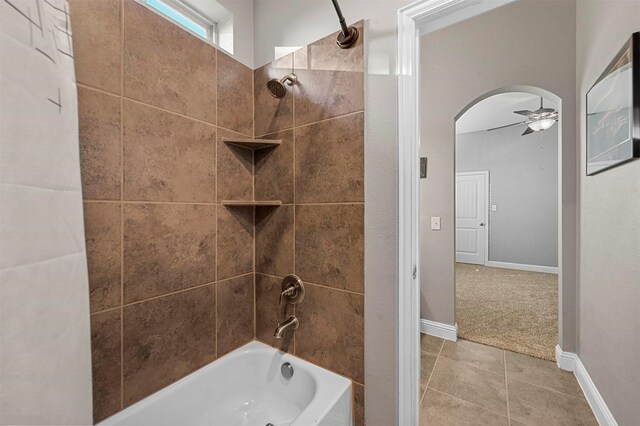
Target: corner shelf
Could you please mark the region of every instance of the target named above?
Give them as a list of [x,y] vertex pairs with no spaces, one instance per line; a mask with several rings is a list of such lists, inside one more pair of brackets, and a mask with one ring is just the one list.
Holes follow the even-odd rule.
[[282,202],[279,200],[266,200],[262,201],[248,200],[223,200],[222,203],[223,206],[232,207],[260,207],[264,206],[269,207],[278,207],[282,205]]
[[281,140],[258,139],[244,138],[223,138],[222,141],[227,144],[242,148],[251,150],[253,151],[278,146],[282,144]]

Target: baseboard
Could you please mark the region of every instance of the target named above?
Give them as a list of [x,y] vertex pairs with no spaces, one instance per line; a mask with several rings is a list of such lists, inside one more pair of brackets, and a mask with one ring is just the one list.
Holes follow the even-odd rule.
[[454,326],[442,323],[440,323],[424,319],[420,319],[420,327],[421,333],[426,334],[437,337],[447,340],[453,341],[457,341],[457,322]]
[[562,351],[561,347],[558,345],[556,345],[556,352],[555,350],[556,358],[556,362],[558,367],[563,370],[573,372],[575,371],[575,364],[577,356],[575,353],[566,352]]
[[485,266],[498,268],[518,270],[534,272],[540,272],[545,273],[558,274],[558,267],[553,267],[536,265],[522,264],[504,262],[494,261],[487,261]]
[[600,426],[618,426],[616,421],[603,398],[599,392],[584,365],[576,354],[563,351],[558,344],[556,347],[556,360],[559,368],[573,372]]

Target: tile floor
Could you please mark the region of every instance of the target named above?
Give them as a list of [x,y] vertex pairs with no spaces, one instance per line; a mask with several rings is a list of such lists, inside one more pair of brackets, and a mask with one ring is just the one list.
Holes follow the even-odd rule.
[[598,425],[573,374],[559,369],[555,363],[463,340],[453,342],[426,335],[421,335],[421,384],[420,424],[432,426],[455,425],[510,425],[515,426]]

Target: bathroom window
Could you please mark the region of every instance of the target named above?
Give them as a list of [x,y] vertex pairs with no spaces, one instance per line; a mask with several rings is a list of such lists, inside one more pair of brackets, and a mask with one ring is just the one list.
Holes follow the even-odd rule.
[[153,9],[194,34],[214,44],[218,44],[217,27],[216,23],[212,22],[189,6],[186,2],[178,0],[145,0],[144,2]]

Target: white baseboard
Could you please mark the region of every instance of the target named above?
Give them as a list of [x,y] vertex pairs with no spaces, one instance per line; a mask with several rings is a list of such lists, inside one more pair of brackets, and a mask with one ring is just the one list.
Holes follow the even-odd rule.
[[556,359],[559,368],[573,372],[598,422],[600,426],[616,426],[618,425],[612,414],[588,373],[584,365],[576,354],[562,351],[558,344],[556,347]]
[[494,261],[487,261],[485,266],[498,268],[518,270],[534,272],[540,272],[545,273],[558,274],[558,267],[554,267],[535,265],[521,264],[504,262]]
[[442,323],[440,323],[424,319],[420,319],[420,327],[421,333],[426,334],[437,337],[447,340],[453,341],[457,341],[457,322],[454,326]]
[[555,349],[556,358],[556,362],[558,367],[563,370],[573,372],[575,371],[575,364],[577,356],[575,353],[566,352],[562,351],[561,347],[558,345],[556,345],[556,351]]

